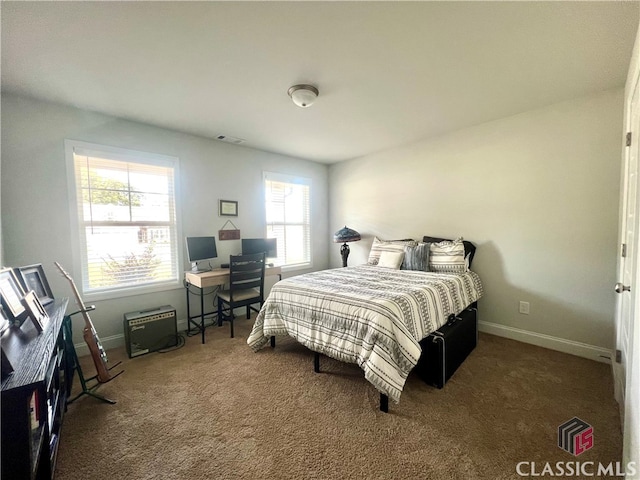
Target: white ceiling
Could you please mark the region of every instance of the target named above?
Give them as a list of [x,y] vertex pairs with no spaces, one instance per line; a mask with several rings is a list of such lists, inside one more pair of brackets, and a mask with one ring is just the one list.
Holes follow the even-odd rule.
[[[211,138],[221,134],[244,138],[248,147],[329,163],[345,160],[568,99],[624,85],[639,18],[639,2],[156,2],[1,2],[2,91],[35,97]],[[288,87],[297,83],[312,83],[321,94],[312,108],[296,108],[287,95]]]

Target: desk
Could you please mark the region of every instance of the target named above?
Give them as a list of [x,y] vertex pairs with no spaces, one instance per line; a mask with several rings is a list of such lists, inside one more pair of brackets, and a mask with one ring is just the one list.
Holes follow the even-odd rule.
[[[190,333],[192,323],[201,329],[202,343],[205,344],[204,323],[204,316],[216,313],[215,311],[205,313],[204,306],[204,298],[203,289],[209,287],[221,287],[229,282],[229,268],[217,268],[206,272],[193,272],[189,271],[185,272],[185,280],[187,307],[188,327],[187,332]],[[200,315],[190,316],[189,288],[191,285],[199,289],[200,305]],[[265,267],[265,277],[270,276],[277,275],[280,281],[282,278],[281,266]],[[200,317],[200,325],[193,321],[193,319]]]

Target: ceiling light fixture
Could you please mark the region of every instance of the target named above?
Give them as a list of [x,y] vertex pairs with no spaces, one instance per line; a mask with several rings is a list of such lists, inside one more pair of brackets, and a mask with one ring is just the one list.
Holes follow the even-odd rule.
[[288,94],[292,99],[295,104],[300,107],[305,108],[311,106],[319,94],[319,92],[317,88],[311,85],[302,84],[292,86],[288,90]]

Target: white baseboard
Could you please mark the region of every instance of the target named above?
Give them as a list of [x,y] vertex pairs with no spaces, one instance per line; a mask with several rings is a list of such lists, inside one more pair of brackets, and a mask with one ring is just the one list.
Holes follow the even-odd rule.
[[614,397],[619,407],[622,431],[624,431],[625,403],[625,387],[626,385],[625,370],[622,364],[613,361],[612,366],[612,370],[614,389]]
[[[124,335],[123,333],[102,338],[100,338],[100,342],[105,350],[121,347],[125,345]],[[85,356],[90,354],[90,352],[86,342],[74,344],[78,356]],[[177,320],[177,328],[178,332],[183,332],[187,330],[187,321],[186,318]]]
[[[118,334],[108,337],[100,338],[100,342],[105,350],[116,348],[124,345],[124,334]],[[85,341],[81,343],[74,344],[75,349],[78,356],[85,356],[91,354]]]
[[[610,363],[612,356],[612,352],[604,348],[533,332],[485,321],[479,321],[479,331],[558,351],[594,360],[604,363]],[[105,350],[116,348],[120,347],[124,345],[124,333],[101,338],[101,342]],[[85,342],[75,344],[76,351],[79,356],[89,355],[89,349]],[[178,331],[182,332],[187,330],[187,318],[178,320],[177,325]],[[614,382],[616,378],[616,371],[614,367]],[[623,383],[625,379],[620,379]]]
[[604,363],[611,363],[612,351],[604,348],[551,336],[549,335],[532,332],[491,322],[479,321],[479,331],[511,339],[565,353],[571,354]]

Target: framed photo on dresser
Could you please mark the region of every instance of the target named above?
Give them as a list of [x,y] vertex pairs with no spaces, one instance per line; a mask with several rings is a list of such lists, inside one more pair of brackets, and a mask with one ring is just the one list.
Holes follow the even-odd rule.
[[7,315],[9,321],[19,325],[26,315],[26,310],[21,301],[25,294],[24,290],[14,272],[12,268],[4,268],[0,270],[0,294],[2,307]]
[[42,264],[36,264],[17,268],[17,275],[25,292],[33,290],[42,305],[46,305],[54,301],[54,297],[46,277]]
[[0,337],[11,325],[11,324],[4,311],[4,309],[1,304],[0,307]]
[[42,332],[49,320],[49,317],[47,313],[35,292],[31,290],[23,297],[22,302],[30,319],[31,319],[38,332]]

